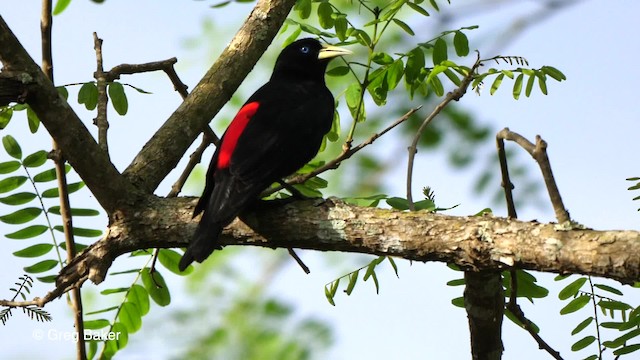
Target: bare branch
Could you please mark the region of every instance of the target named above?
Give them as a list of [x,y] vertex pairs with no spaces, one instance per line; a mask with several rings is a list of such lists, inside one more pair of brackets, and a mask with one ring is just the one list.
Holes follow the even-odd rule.
[[418,143],[425,129],[438,114],[453,100],[457,101],[465,94],[467,89],[474,77],[476,69],[482,64],[478,53],[476,61],[465,78],[461,82],[459,86],[454,90],[446,95],[442,102],[438,104],[422,123],[418,129],[412,143],[408,148],[409,155],[408,156],[406,187],[406,192],[410,210],[415,210],[412,194],[412,184],[413,166]]
[[107,133],[109,128],[109,123],[107,117],[107,106],[108,102],[106,73],[104,72],[103,61],[102,46],[103,40],[99,38],[96,32],[93,33],[94,41],[94,47],[96,54],[96,62],[97,66],[94,75],[98,92],[97,109],[97,114],[94,123],[98,129],[98,143],[101,148],[107,155],[109,158]]
[[564,205],[558,188],[554,178],[549,160],[546,153],[547,144],[540,136],[536,136],[536,144],[534,145],[522,136],[505,128],[498,133],[497,137],[506,140],[514,141],[529,153],[536,161],[540,167],[545,184],[547,188],[558,223],[562,224],[571,221],[570,216]]

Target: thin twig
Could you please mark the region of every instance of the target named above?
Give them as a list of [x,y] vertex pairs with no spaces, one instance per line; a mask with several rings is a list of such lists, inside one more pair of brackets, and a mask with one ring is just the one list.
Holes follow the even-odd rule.
[[109,125],[107,117],[107,106],[108,102],[106,73],[104,72],[103,61],[102,46],[103,40],[99,38],[96,32],[93,33],[94,41],[94,49],[96,53],[96,59],[97,69],[94,75],[98,92],[97,109],[97,114],[94,123],[98,129],[98,144],[108,157],[109,156],[108,147],[108,138],[107,136]]
[[[291,185],[299,184],[303,183],[311,178],[329,170],[338,168],[343,161],[348,159],[356,153],[372,143],[379,138],[403,122],[409,119],[409,117],[419,110],[421,106],[411,109],[406,113],[395,121],[381,132],[373,134],[370,138],[356,146],[351,148],[343,147],[342,153],[332,160],[320,167],[308,173],[295,176],[286,181],[286,184]],[[267,190],[261,194],[261,197],[267,196],[283,189],[282,185]]]
[[602,345],[600,331],[600,324],[598,314],[597,304],[595,296],[595,291],[591,276],[587,276],[589,283],[591,291],[590,293],[591,297],[591,301],[593,306],[595,324],[596,332],[596,337],[598,345],[599,356],[598,359],[602,359],[602,355],[604,349]]
[[561,360],[563,359],[558,351],[555,350],[536,333],[533,324],[526,316],[516,301],[517,293],[517,283],[515,271],[511,271],[511,291],[510,300],[507,305],[507,309],[521,322],[522,326],[534,339],[538,344],[539,348],[548,352],[554,359]]
[[295,252],[293,248],[289,248],[287,249],[291,257],[293,257],[306,274],[308,274],[310,273],[310,269],[309,268],[299,257]]
[[471,83],[475,75],[476,70],[481,64],[479,53],[478,53],[476,61],[468,73],[457,88],[446,95],[442,102],[437,105],[433,110],[423,121],[416,133],[411,145],[408,149],[409,154],[408,156],[407,175],[406,192],[410,210],[414,212],[415,208],[412,196],[412,180],[414,160],[417,152],[417,146],[422,134],[426,128],[437,115],[453,100],[457,101],[465,94],[468,87]]
[[[514,187],[510,180],[504,144],[505,139],[514,141],[520,145],[528,151],[534,151],[535,147],[524,138],[517,134],[510,132],[508,128],[505,128],[496,135],[497,148],[500,165],[502,180],[502,186],[504,190],[507,204],[509,218],[517,219],[517,215],[514,201],[512,191]],[[534,339],[538,344],[540,349],[543,349],[556,359],[562,359],[560,353],[554,349],[538,335],[534,328],[533,324],[525,315],[521,308],[517,303],[517,270],[509,270],[511,275],[510,284],[511,292],[507,308],[522,325],[522,326]]]
[[564,206],[561,196],[553,175],[549,159],[546,152],[547,144],[538,134],[536,137],[536,143],[535,145],[522,136],[505,128],[498,133],[497,137],[505,140],[514,141],[529,153],[536,161],[540,167],[542,174],[558,223],[561,224],[571,221],[569,213]]
[[[60,212],[62,219],[68,263],[72,261],[76,254],[71,215],[68,190],[65,167],[65,159],[61,156],[59,156],[54,159],[60,202]],[[42,70],[52,83],[54,82],[53,73],[52,46],[52,0],[42,0],[41,28],[42,62]],[[79,334],[84,334],[84,326],[82,300],[80,288],[75,288],[72,292],[72,299],[71,304],[74,314],[75,331]],[[76,343],[76,356],[78,360],[86,360],[86,351],[84,337],[78,335]],[[53,151],[60,155],[62,154],[55,140],[52,140],[53,144]]]
[[508,170],[508,166],[504,144],[504,139],[498,134],[496,137],[496,142],[501,172],[502,182],[502,186],[504,190],[508,213],[509,218],[517,219],[517,213],[515,207],[515,203],[513,197],[513,192],[514,186],[510,179]]

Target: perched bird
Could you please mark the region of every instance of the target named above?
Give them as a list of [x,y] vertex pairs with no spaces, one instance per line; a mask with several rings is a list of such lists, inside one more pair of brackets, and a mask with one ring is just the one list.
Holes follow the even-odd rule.
[[331,128],[334,112],[334,98],[326,86],[324,78],[326,68],[331,59],[352,52],[333,46],[322,45],[318,40],[307,38],[296,41],[284,48],[278,57],[270,80],[253,94],[238,112],[223,135],[210,163],[207,173],[205,189],[194,211],[194,217],[204,212],[191,241],[179,264],[181,272],[194,261],[202,262],[216,249],[221,248],[217,240],[223,228],[227,225],[258,197],[261,192],[274,182],[293,173],[313,158],[317,153],[324,136]]

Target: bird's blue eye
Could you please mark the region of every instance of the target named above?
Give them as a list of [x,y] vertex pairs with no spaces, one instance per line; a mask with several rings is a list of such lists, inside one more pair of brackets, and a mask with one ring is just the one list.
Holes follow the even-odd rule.
[[304,46],[300,48],[300,52],[304,54],[306,54],[310,52],[310,48],[308,46]]

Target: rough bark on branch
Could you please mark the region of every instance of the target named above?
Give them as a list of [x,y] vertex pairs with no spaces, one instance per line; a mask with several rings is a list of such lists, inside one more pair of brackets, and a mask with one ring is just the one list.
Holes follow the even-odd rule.
[[[494,217],[461,217],[432,214],[424,211],[410,212],[353,206],[334,199],[298,201],[243,215],[244,222],[237,220],[227,227],[219,240],[224,245],[253,245],[274,248],[299,248],[326,251],[354,252],[394,256],[416,261],[439,261],[456,264],[467,270],[498,270],[510,267],[559,273],[578,273],[604,277],[628,283],[640,280],[640,232],[633,231],[557,230],[554,224],[520,221]],[[169,199],[150,197],[138,209],[115,214],[107,236],[90,247],[76,258],[61,274],[59,283],[70,285],[76,280],[87,276],[96,283],[102,281],[111,263],[117,256],[134,250],[156,247],[185,247],[195,228],[197,220],[190,219],[196,199],[182,198]]]

